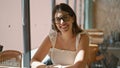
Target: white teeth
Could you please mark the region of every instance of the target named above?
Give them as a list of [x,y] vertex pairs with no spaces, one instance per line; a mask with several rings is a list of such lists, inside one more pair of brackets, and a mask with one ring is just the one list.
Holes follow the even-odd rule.
[[60,23],[63,24],[63,20],[61,18]]

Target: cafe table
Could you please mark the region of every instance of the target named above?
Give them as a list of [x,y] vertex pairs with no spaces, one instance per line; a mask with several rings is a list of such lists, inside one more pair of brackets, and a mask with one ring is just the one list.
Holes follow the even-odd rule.
[[0,68],[20,68],[22,67],[18,67],[6,66],[0,66]]

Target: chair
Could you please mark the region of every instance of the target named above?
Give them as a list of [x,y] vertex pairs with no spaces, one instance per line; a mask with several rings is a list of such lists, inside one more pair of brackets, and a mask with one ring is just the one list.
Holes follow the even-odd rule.
[[98,56],[97,55],[97,54],[99,50],[99,46],[98,45],[102,43],[103,43],[104,37],[104,32],[102,30],[96,29],[89,29],[85,31],[89,32],[88,33],[90,39],[89,50],[89,56],[88,54],[89,58],[88,56],[88,62],[89,68],[91,68],[91,64],[96,61],[98,61],[104,58],[103,57],[102,55]]
[[96,61],[96,57],[98,57],[96,55],[99,49],[98,50],[98,45],[96,44],[89,44],[89,49],[88,53],[89,51],[88,56],[88,64],[89,68],[92,68],[90,67],[92,63]]
[[22,57],[22,53],[18,51],[14,50],[7,50],[0,52],[0,66],[8,66],[17,67],[21,67]]
[[85,31],[89,33],[88,34],[90,38],[90,43],[93,44],[99,44],[103,43],[104,39],[104,34],[103,30],[95,29],[89,29]]

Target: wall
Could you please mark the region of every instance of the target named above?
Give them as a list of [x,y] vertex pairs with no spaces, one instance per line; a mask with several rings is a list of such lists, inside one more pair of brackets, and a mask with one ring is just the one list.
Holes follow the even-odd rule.
[[119,25],[120,27],[120,18],[119,20],[120,16],[120,3],[119,5],[120,1],[120,0],[94,0],[94,7],[95,5],[94,10],[94,22],[95,28],[101,29],[104,30],[105,34],[106,35],[110,35],[111,31],[113,31],[120,32],[119,28],[120,29]]
[[30,9],[31,15],[31,48],[33,49],[39,47],[41,43],[46,36],[49,32],[50,28],[51,24],[50,26],[51,22],[51,8],[52,10],[51,5],[51,0],[31,0],[30,2],[31,6],[30,4],[31,9],[30,7],[31,11]]
[[[113,44],[111,46],[113,47],[108,48],[108,51],[112,53],[118,57],[120,59],[120,54],[119,56],[120,49],[120,0],[95,0],[94,3],[94,28],[101,29],[104,31],[105,38],[109,38],[106,40],[109,41],[110,40],[109,37],[113,36],[111,34],[111,32],[118,32],[119,34],[119,36],[117,37],[119,40],[119,41],[112,40],[115,41],[111,43]],[[119,61],[118,65],[120,65],[120,61]]]
[[[0,45],[3,45],[4,46],[3,50],[10,49],[14,50],[18,50],[22,52],[23,52],[23,38],[22,21],[22,15],[21,4],[21,0],[0,0]],[[37,48],[43,39],[49,32],[51,20],[51,10],[50,12],[51,8],[51,4],[50,0],[31,0],[30,2],[31,6],[30,4],[31,9],[30,7],[31,22],[30,20],[31,26],[31,45],[32,49]]]
[[23,40],[22,35],[22,24],[21,9],[21,1],[19,0],[0,0],[0,45],[1,45],[5,46],[3,47],[4,51],[6,49],[12,49],[21,51],[23,50],[23,46],[22,42],[23,44],[22,38]]

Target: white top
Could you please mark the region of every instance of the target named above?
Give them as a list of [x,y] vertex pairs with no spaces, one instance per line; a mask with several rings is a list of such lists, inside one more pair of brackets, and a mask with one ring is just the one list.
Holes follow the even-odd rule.
[[74,61],[77,54],[77,50],[79,42],[80,36],[80,35],[79,33],[76,37],[76,51],[64,50],[59,49],[55,48],[56,39],[57,37],[57,33],[56,33],[52,32],[54,33],[49,34],[50,40],[52,44],[53,48],[52,47],[49,53],[49,55],[54,65],[55,64],[68,65],[74,64]]

